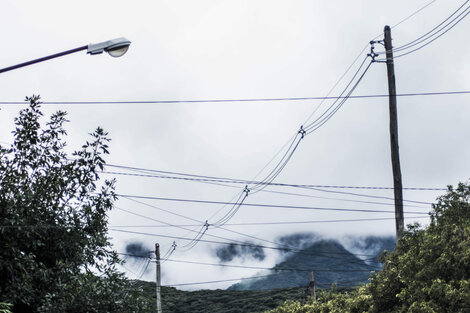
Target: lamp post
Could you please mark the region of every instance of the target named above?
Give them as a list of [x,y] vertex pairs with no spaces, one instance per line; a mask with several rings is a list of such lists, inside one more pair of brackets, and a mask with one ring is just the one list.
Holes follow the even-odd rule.
[[44,57],[26,62],[11,66],[6,68],[0,69],[0,73],[9,71],[33,64],[41,62],[66,55],[78,52],[83,50],[87,50],[87,54],[95,55],[100,53],[106,52],[113,57],[120,57],[126,53],[131,43],[132,42],[123,37],[99,43],[91,44],[80,47]]

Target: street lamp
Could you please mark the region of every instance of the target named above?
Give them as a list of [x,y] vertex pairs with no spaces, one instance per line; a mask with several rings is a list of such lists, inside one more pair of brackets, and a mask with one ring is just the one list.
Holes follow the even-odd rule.
[[6,68],[0,69],[0,73],[9,71],[26,66],[59,57],[84,50],[87,50],[87,54],[95,55],[100,53],[106,52],[113,57],[120,57],[126,53],[131,43],[132,42],[123,37],[99,43],[91,44],[80,47],[44,57],[12,66]]

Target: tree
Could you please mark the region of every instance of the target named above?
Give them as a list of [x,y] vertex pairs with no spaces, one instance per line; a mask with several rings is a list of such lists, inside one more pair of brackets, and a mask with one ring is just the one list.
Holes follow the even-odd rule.
[[0,300],[13,304],[12,312],[117,312],[136,311],[142,303],[138,301],[129,307],[131,301],[123,296],[129,284],[115,266],[121,262],[112,247],[107,236],[107,212],[112,209],[115,199],[115,180],[100,180],[98,171],[103,169],[105,163],[103,156],[108,153],[108,134],[99,127],[91,135],[91,139],[69,157],[65,151],[66,146],[64,125],[67,121],[65,112],[59,111],[52,115],[43,130],[40,123],[42,115],[38,96],[27,98],[29,106],[21,111],[15,120],[14,143],[8,148],[0,147]]
[[426,230],[417,225],[409,225],[408,230],[398,244],[394,252],[384,256],[384,269],[373,278],[368,288],[373,299],[373,304],[371,312],[470,312],[470,183],[460,183],[455,189],[450,185],[446,194],[438,198],[431,213],[431,224]]

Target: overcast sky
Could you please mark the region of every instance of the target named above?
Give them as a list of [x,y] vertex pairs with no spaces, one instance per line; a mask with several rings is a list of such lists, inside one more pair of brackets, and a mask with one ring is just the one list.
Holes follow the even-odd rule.
[[[372,38],[382,39],[383,26],[396,24],[431,1],[374,1],[358,0],[318,1],[246,1],[242,0],[180,1],[37,1],[5,0],[0,3],[2,38],[1,68],[84,45],[123,36],[133,41],[128,53],[119,59],[106,55],[90,56],[83,52],[0,74],[0,101],[22,101],[26,95],[40,94],[43,101],[126,101],[273,98],[325,96]],[[243,179],[263,178],[275,165],[269,162],[314,111],[312,120],[322,114],[331,102],[320,104],[318,100],[214,103],[43,105],[46,116],[59,109],[69,112],[68,139],[70,150],[78,149],[97,126],[102,126],[112,138],[108,163],[158,170]],[[351,99],[320,129],[304,138],[290,161],[275,182],[297,184],[369,186],[392,186],[387,98]],[[468,179],[470,171],[469,118],[470,114],[469,95],[400,97],[398,101],[399,135],[403,183],[405,187],[444,187]],[[443,36],[419,51],[397,59],[395,64],[398,93],[411,93],[470,90],[470,44],[467,36],[469,21],[465,19]],[[242,185],[236,188],[155,178],[117,176],[117,191],[121,194],[229,202],[244,190]],[[249,196],[245,202],[284,205],[393,211],[393,201],[301,189],[269,187],[265,189],[308,195],[298,196],[260,192]],[[357,222],[251,226],[226,226],[232,230],[269,240],[297,232],[316,232],[328,237],[371,234],[394,235],[395,220]],[[394,217],[388,213],[367,213],[242,207],[229,223],[331,220]],[[437,0],[414,16],[392,29],[394,47],[406,44],[432,29],[465,2],[461,0]],[[250,271],[165,262],[163,284],[249,276],[255,273]],[[138,200],[196,220],[213,222],[231,209],[220,205],[198,204],[150,200]],[[353,95],[387,94],[387,80],[385,63],[373,63]],[[195,224],[189,220],[121,198],[116,207],[173,224]],[[123,252],[127,243],[141,241],[151,248],[158,241],[164,251],[169,249],[173,239],[109,232],[117,250]],[[0,140],[3,145],[12,141],[13,119],[24,105],[0,105]],[[201,243],[191,250],[177,249],[171,258],[215,262],[214,245]],[[110,213],[110,226],[156,225],[160,223],[116,209]],[[194,237],[192,233],[179,228],[131,227],[121,229],[173,236]],[[404,191],[405,199],[431,203],[442,191]],[[234,260],[238,264],[273,266],[280,256],[269,251],[266,260]],[[209,229],[208,234],[239,240],[248,239],[221,229]],[[359,60],[330,95],[338,95],[359,65]],[[341,190],[393,198],[393,191],[359,190]],[[417,207],[406,207],[404,211],[427,212],[430,206],[414,203]],[[384,204],[366,204],[346,200],[375,201]],[[136,272],[140,263],[131,263],[126,266]],[[227,287],[228,283],[201,287]],[[363,60],[367,53],[366,49],[358,59]],[[154,279],[150,271],[144,278]],[[178,247],[186,242],[177,240]]]

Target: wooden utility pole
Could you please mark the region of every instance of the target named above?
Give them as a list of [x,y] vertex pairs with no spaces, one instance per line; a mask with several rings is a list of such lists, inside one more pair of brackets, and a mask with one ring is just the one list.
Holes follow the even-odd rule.
[[156,293],[157,309],[157,313],[161,313],[162,312],[161,305],[161,279],[160,256],[160,252],[159,245],[157,242],[155,245],[156,265]]
[[310,272],[309,277],[309,286],[308,288],[310,292],[311,296],[312,297],[314,302],[316,301],[316,295],[315,286],[314,273],[312,272]]
[[397,103],[396,90],[394,66],[392,41],[391,36],[391,28],[387,25],[384,29],[384,42],[386,53],[386,62],[388,79],[389,99],[390,125],[391,156],[393,173],[395,208],[396,230],[397,239],[401,237],[403,233],[404,227],[403,202],[402,187],[402,181],[399,155],[398,134],[397,109]]

